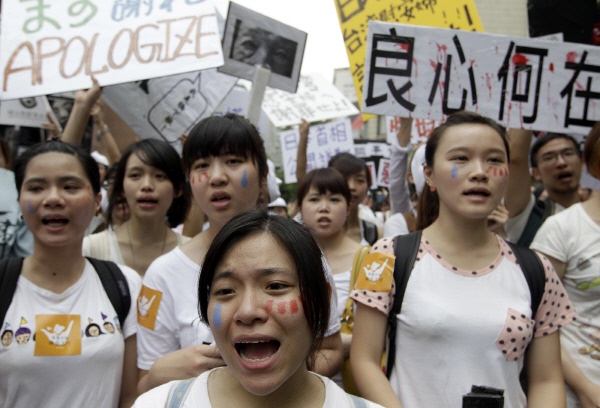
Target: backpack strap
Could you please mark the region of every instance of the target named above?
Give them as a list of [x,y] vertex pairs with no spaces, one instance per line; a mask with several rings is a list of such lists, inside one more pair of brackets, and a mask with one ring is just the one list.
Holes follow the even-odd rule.
[[543,264],[535,252],[527,247],[522,246],[506,241],[514,254],[529,287],[531,298],[532,319],[534,319],[542,299],[544,293],[546,277]]
[[0,261],[0,325],[3,324],[6,314],[12,301],[13,296],[16,290],[17,285],[23,262],[23,258],[6,258],[1,260]]
[[362,219],[363,235],[363,236],[365,240],[369,245],[373,245],[378,239],[378,233],[376,224],[363,220]]
[[553,204],[549,199],[542,201],[536,199],[536,201],[529,216],[525,227],[517,243],[522,246],[529,247],[533,240],[537,232],[547,217],[551,216]]
[[386,374],[388,378],[391,374],[395,358],[395,347],[397,320],[396,316],[400,313],[403,299],[409,278],[411,274],[418,250],[420,244],[422,231],[418,230],[409,234],[396,236],[394,239],[394,253],[395,257],[394,270],[394,275],[395,291],[393,305],[388,316],[388,340],[387,355]]
[[95,259],[95,258],[86,257],[90,262],[96,271],[107,294],[112,305],[117,313],[121,327],[124,327],[124,323],[131,307],[131,296],[128,284],[124,275],[120,268],[114,262]]
[[165,405],[166,408],[178,408],[182,407],[185,400],[191,389],[192,384],[193,384],[197,377],[195,377],[188,379],[179,381],[173,384],[170,388],[169,396]]

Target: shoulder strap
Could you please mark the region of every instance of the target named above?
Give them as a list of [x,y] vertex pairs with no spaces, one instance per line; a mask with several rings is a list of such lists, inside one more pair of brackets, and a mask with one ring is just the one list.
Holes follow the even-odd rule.
[[542,299],[544,293],[546,277],[543,265],[541,261],[535,252],[527,247],[521,246],[507,241],[516,258],[522,272],[523,273],[529,287],[531,298],[532,319],[535,319],[536,314]]
[[407,285],[418,251],[419,246],[421,239],[422,231],[418,230],[409,234],[396,236],[394,239],[394,252],[395,256],[394,273],[395,292],[393,305],[388,316],[388,343],[387,354],[386,375],[390,377],[395,358],[395,347],[397,316],[400,312],[404,295]]
[[533,240],[537,232],[546,218],[551,215],[551,204],[548,200],[542,201],[536,199],[536,201],[529,216],[525,227],[517,243],[522,246],[529,247]]
[[365,256],[370,250],[371,246],[365,245],[360,247],[356,253],[354,258],[353,263],[351,274],[350,286],[349,287],[351,292],[353,290]]
[[123,327],[125,319],[129,312],[131,305],[131,296],[128,284],[125,277],[119,267],[114,262],[95,259],[95,258],[86,257],[90,262],[96,271],[109,298],[118,316],[121,327]]
[[178,408],[182,407],[185,400],[190,391],[193,382],[197,379],[194,377],[186,380],[179,381],[171,386],[169,394],[167,401],[165,405],[166,408]]
[[3,324],[6,314],[12,301],[13,296],[16,289],[23,262],[23,258],[7,258],[0,260],[0,325]]
[[364,399],[351,394],[347,394],[348,398],[349,397],[353,404],[354,408],[368,408],[368,404],[367,403]]
[[378,235],[377,226],[373,223],[363,220],[362,221],[363,230],[363,234],[365,241],[367,241],[369,245],[373,245],[377,240],[378,239]]
[[370,246],[361,246],[355,255],[351,272],[349,291],[349,295],[346,301],[344,310],[341,317],[342,333],[352,333],[354,321],[354,302],[350,294],[354,288],[365,256],[371,248]]

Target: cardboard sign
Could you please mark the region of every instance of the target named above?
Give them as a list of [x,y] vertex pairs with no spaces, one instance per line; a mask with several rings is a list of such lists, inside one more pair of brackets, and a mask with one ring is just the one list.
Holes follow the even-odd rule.
[[44,95],[39,97],[32,97],[0,102],[0,124],[18,126],[37,127],[41,128],[45,124],[50,123],[48,115],[60,126],[59,122],[51,108],[47,98]]
[[491,118],[508,127],[572,133],[587,133],[592,125],[600,119],[600,51],[598,47],[463,31],[431,28],[371,21],[369,27],[365,82],[363,96],[363,111],[376,114],[443,120],[447,115],[462,110],[470,110]]
[[[332,122],[324,124],[312,126],[309,129],[307,152],[307,172],[317,168],[324,168],[328,166],[329,159],[337,153],[346,152],[354,153],[354,144],[350,122],[349,118],[344,120]],[[281,148],[285,183],[288,184],[297,182],[296,173],[298,145],[300,137],[299,131],[296,129],[280,133]]]
[[[434,128],[441,124],[441,121],[426,119],[413,119],[411,129],[411,136],[410,143],[414,145],[426,142]],[[387,137],[386,139],[388,143],[392,143],[392,140],[397,138],[397,134],[400,128],[402,118],[391,116],[386,116],[386,125]]]
[[332,84],[328,82],[319,74],[313,74],[306,76],[301,76],[297,92],[293,94],[284,91],[268,88],[265,93],[262,108],[275,127],[285,127],[299,124],[303,118],[310,122],[315,122],[355,115],[359,113],[358,109]]
[[426,0],[401,1],[389,0],[368,1],[364,0],[334,0],[337,10],[342,32],[359,101],[363,102],[362,92],[365,75],[365,67],[367,28],[369,21],[374,20],[385,22],[394,22],[469,30],[484,31],[473,0],[440,0],[436,1]]
[[172,144],[179,151],[181,147],[179,140],[181,135],[188,132],[197,122],[213,113],[223,99],[235,85],[237,78],[217,72],[215,68],[199,72],[189,73],[153,79],[106,87],[103,92],[103,100],[142,138],[156,138],[164,140]]
[[94,75],[102,86],[205,69],[222,65],[223,58],[215,11],[212,3],[202,0],[121,1],[88,0],[3,0],[2,5],[2,27],[0,64],[2,73],[0,92],[0,100],[12,99],[89,88],[92,83],[90,76]]

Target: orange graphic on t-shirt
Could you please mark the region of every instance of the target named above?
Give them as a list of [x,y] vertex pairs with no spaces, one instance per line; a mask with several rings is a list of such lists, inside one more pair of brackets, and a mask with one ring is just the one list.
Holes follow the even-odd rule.
[[50,314],[48,315],[36,315],[36,337],[34,353],[35,356],[56,356],[81,355],[81,327],[79,315],[66,315]]
[[137,309],[138,323],[147,329],[154,330],[154,328],[158,311],[162,296],[162,292],[155,290],[143,285],[137,301]]
[[382,292],[387,292],[391,291],[393,279],[393,274],[395,257],[381,253],[376,252],[365,255],[355,286],[356,289],[367,290]]

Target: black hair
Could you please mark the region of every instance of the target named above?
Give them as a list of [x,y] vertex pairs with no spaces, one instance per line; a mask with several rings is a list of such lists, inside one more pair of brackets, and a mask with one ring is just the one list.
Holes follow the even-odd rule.
[[213,156],[233,155],[242,157],[246,159],[250,158],[255,164],[257,168],[261,185],[266,182],[268,171],[267,159],[263,140],[255,126],[241,116],[229,113],[223,116],[211,116],[202,120],[192,128],[184,144],[182,152],[183,162],[186,174],[189,174],[193,165],[196,160]]
[[300,208],[302,205],[302,201],[308,193],[311,187],[315,187],[320,195],[324,195],[328,192],[332,194],[341,194],[346,201],[347,206],[350,204],[351,196],[347,181],[345,179],[340,172],[333,168],[321,168],[310,171],[302,180],[297,189],[297,201]]
[[61,153],[72,155],[78,160],[81,165],[95,195],[99,194],[101,185],[99,171],[97,162],[82,147],[69,144],[57,139],[51,141],[34,145],[29,148],[19,156],[15,162],[14,170],[16,186],[19,194],[24,180],[27,166],[32,159],[39,155],[52,152]]
[[93,327],[97,328],[99,334],[97,335],[102,335],[103,333],[101,330],[99,325],[95,323],[91,323],[86,327],[85,331],[85,335],[88,337],[93,337],[90,332],[90,329]]
[[327,281],[321,251],[310,232],[300,224],[292,220],[272,214],[262,210],[252,210],[238,215],[230,220],[220,231],[213,240],[205,256],[201,269],[198,289],[199,309],[201,320],[208,325],[209,321],[207,313],[212,283],[218,265],[229,251],[242,241],[257,234],[269,234],[280,243],[292,259],[297,271],[301,300],[305,316],[312,333],[312,345],[307,362],[310,370],[316,352],[319,348],[325,335],[328,325],[330,310],[330,293],[331,287]]
[[549,132],[542,136],[536,139],[530,150],[530,166],[533,168],[537,168],[538,164],[537,158],[537,154],[541,148],[551,141],[557,139],[564,139],[570,141],[576,151],[578,157],[581,157],[581,150],[579,145],[573,137],[566,134]]
[[350,153],[344,152],[337,154],[330,158],[328,166],[334,168],[340,172],[346,179],[361,172],[363,170],[365,171],[368,188],[372,185],[371,173],[365,161]]
[[[184,173],[180,156],[174,148],[168,143],[164,141],[155,139],[144,139],[129,146],[125,151],[116,166],[113,188],[109,201],[107,216],[110,224],[112,224],[114,208],[121,201],[120,198],[124,196],[124,180],[127,167],[127,162],[133,153],[145,164],[156,168],[164,172],[167,176],[173,186],[174,193],[179,196],[174,197],[170,207],[167,212],[167,223],[171,228],[175,227],[183,222],[187,214],[191,201],[191,193]],[[107,180],[109,175],[107,172]]]
[[[494,130],[500,136],[505,147],[507,162],[510,162],[510,157],[508,139],[506,129],[495,121],[491,119],[475,113],[466,111],[461,111],[448,116],[445,122],[433,130],[426,144],[425,157],[425,162],[428,168],[433,168],[435,154],[442,138],[448,128],[459,125],[470,124],[482,125],[487,126]],[[424,186],[423,190],[419,197],[417,208],[417,229],[421,230],[432,224],[437,218],[439,214],[439,198],[436,192],[431,192],[428,186]]]

